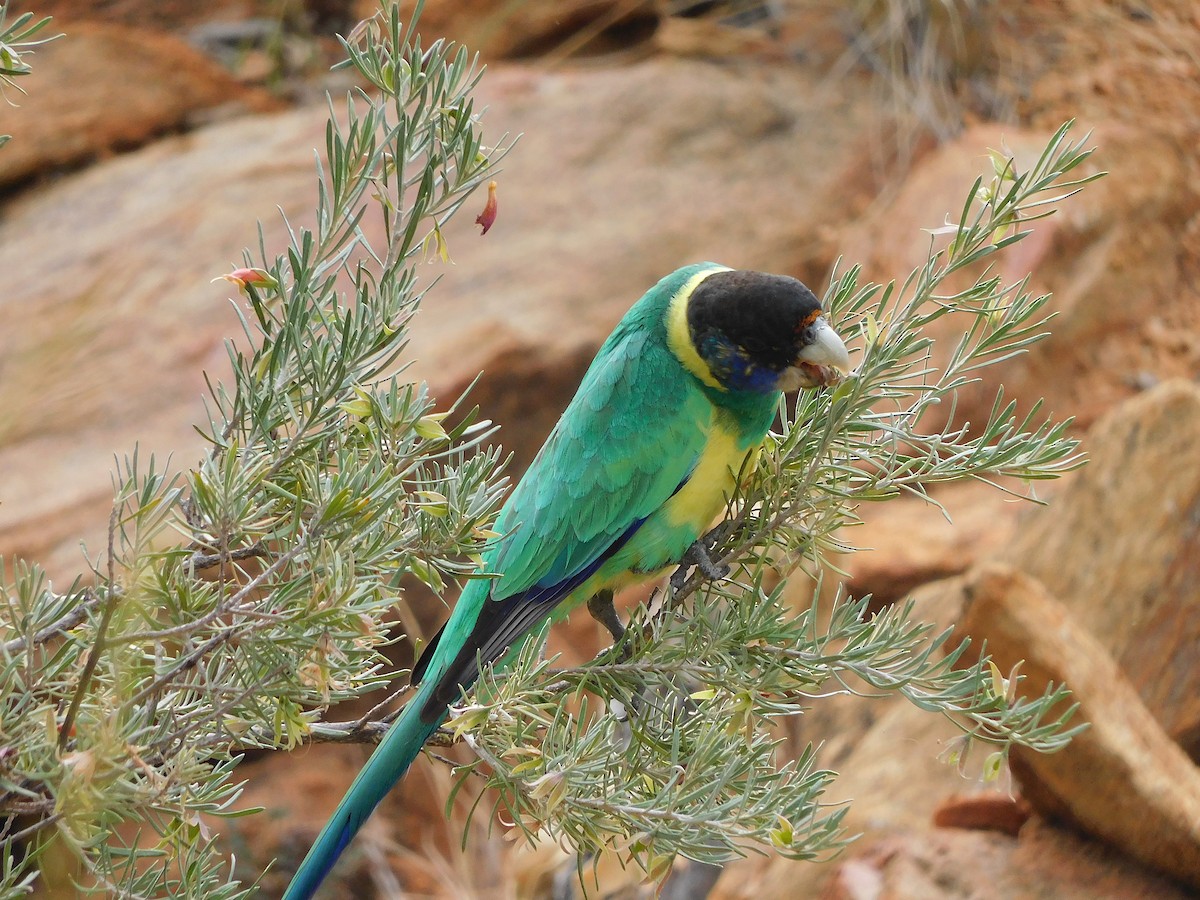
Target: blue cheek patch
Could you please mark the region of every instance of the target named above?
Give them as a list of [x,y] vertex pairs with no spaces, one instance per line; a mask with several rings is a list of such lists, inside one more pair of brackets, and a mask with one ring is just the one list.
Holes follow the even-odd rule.
[[740,348],[714,335],[708,337],[698,349],[701,357],[710,369],[714,377],[729,390],[763,394],[778,390],[779,372],[758,365]]

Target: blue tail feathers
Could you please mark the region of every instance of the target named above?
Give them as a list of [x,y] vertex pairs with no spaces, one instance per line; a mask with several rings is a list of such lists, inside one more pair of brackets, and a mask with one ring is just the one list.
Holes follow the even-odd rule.
[[344,850],[391,788],[403,777],[425,743],[445,718],[445,711],[433,722],[422,721],[419,713],[437,681],[429,681],[408,703],[354,781],[304,859],[285,892],[283,900],[309,900],[315,893]]

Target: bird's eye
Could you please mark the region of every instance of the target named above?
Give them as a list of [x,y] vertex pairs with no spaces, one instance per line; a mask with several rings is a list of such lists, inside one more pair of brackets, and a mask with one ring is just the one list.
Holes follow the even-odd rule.
[[823,312],[820,308],[807,315],[797,323],[796,330],[797,334],[807,338],[811,337],[817,322],[823,316]]

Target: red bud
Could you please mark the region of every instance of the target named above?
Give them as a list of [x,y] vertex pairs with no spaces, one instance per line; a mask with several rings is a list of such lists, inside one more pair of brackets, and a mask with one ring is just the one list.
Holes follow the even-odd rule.
[[482,226],[481,236],[486,234],[494,223],[498,212],[497,193],[497,182],[493,180],[488,184],[488,198],[484,208],[480,215],[475,219],[476,223]]
[[225,280],[238,287],[243,292],[248,285],[273,286],[277,283],[272,276],[264,270],[251,268],[238,268],[227,274],[219,276],[212,281]]

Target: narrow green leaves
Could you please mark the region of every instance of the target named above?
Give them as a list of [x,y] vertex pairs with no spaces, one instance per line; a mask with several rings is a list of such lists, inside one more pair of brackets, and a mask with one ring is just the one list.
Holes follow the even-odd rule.
[[[331,108],[322,158],[317,161],[314,227],[287,229],[286,246],[268,249],[259,228],[259,244],[228,277],[243,334],[227,348],[232,375],[225,384],[209,381],[206,455],[178,474],[135,452],[117,465],[114,507],[107,546],[89,549],[93,586],[57,592],[38,568],[18,564],[0,583],[0,823],[4,838],[0,895],[25,889],[46,846],[63,845],[83,888],[120,896],[237,897],[249,894],[217,851],[205,817],[231,815],[241,786],[230,776],[242,748],[295,746],[308,738],[323,708],[386,683],[381,647],[390,640],[389,613],[404,608],[403,579],[409,573],[439,592],[454,575],[474,571],[473,557],[487,540],[505,484],[499,449],[480,449],[495,429],[459,401],[440,406],[400,365],[410,321],[424,295],[417,270],[424,242],[493,173],[506,147],[486,144],[469,95],[481,73],[474,60],[444,41],[425,49],[392,5],[346,41],[350,62],[379,92],[355,91]],[[37,28],[25,15],[0,32],[0,81],[28,71],[24,55]],[[383,218],[384,241],[372,243],[362,227],[368,216]]]

